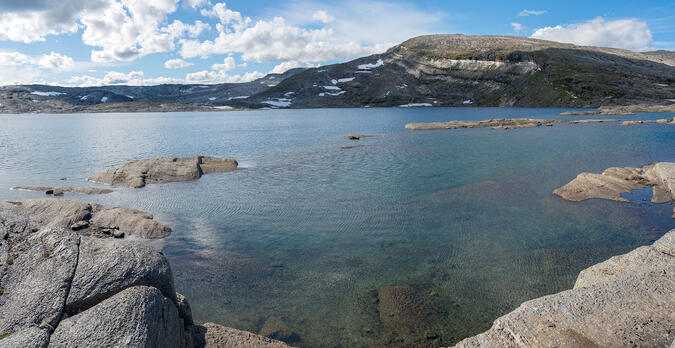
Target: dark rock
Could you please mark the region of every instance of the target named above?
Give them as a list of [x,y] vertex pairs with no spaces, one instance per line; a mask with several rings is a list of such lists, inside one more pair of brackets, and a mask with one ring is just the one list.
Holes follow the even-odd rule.
[[71,225],[70,227],[73,231],[77,231],[88,228],[89,226],[89,222],[87,221],[78,221]]
[[261,329],[260,335],[277,340],[292,344],[296,342],[300,341],[300,337],[287,326],[282,320],[278,318],[273,316],[268,318]]

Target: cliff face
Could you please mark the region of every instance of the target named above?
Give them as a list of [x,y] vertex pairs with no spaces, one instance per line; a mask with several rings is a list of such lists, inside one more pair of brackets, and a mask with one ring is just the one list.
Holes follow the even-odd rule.
[[303,108],[392,106],[473,106],[566,107],[595,107],[607,105],[654,104],[675,104],[675,54],[667,50],[642,53],[610,48],[580,46],[520,37],[448,35],[429,35],[411,39],[381,54],[360,58],[349,62],[310,69],[294,69],[282,74],[272,74],[250,83],[211,85],[110,86],[86,88],[74,88],[43,86],[21,86],[0,88],[0,113],[45,112],[179,111],[206,111],[218,106],[241,108]]

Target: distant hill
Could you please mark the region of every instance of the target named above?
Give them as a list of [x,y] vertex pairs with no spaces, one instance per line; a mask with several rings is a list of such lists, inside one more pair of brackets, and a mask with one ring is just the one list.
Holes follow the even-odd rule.
[[71,88],[44,86],[15,86],[0,89],[0,112],[52,112],[87,111],[98,104],[135,102],[137,108],[144,102],[164,100],[184,109],[208,109],[218,105],[239,108],[262,108],[386,107],[395,106],[508,106],[531,107],[596,107],[605,105],[666,104],[675,101],[675,51],[634,52],[620,49],[580,46],[520,37],[448,35],[429,35],[411,39],[381,54],[360,58],[349,62],[316,68],[292,70],[282,75],[270,75],[250,83],[211,85],[167,85],[142,87],[110,86],[91,88]]

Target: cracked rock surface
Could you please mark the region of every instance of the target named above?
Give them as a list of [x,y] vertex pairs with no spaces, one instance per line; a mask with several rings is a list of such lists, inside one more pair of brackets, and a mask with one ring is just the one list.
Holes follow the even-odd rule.
[[[176,293],[169,263],[160,252],[142,242],[121,240],[90,230],[98,227],[97,213],[111,209],[83,202],[57,199],[18,201],[0,201],[0,347],[184,347],[189,348],[212,347],[289,347],[283,343],[250,333],[228,328],[215,324],[194,325],[188,300]],[[69,227],[79,221],[88,221],[87,227],[74,229]]]

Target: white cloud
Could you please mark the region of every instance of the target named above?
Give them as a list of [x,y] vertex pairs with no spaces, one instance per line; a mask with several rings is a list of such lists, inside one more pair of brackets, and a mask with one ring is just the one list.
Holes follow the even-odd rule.
[[231,71],[235,69],[236,67],[236,62],[234,58],[232,57],[226,57],[224,60],[223,64],[216,64],[212,65],[212,69],[214,70],[228,72],[226,71]]
[[326,11],[322,10],[315,11],[312,17],[315,21],[319,21],[325,23],[329,23],[333,21],[334,17],[329,15]]
[[518,17],[537,16],[542,15],[547,13],[549,11],[543,10],[522,10],[518,15]]
[[224,71],[205,71],[207,70],[193,73],[187,74],[185,80],[188,83],[208,83],[212,84],[225,83],[234,83],[249,82],[265,76],[266,75],[257,71],[246,73],[243,75],[229,75]]
[[103,78],[98,78],[86,75],[73,77],[68,81],[70,85],[84,87],[107,85],[129,85],[133,86],[165,84],[172,83],[184,83],[184,80],[168,77],[146,78],[145,79],[143,71],[134,71],[127,73],[113,71],[109,71]]
[[187,0],[186,3],[191,7],[195,9],[196,9],[203,6],[208,3],[208,0]]
[[174,20],[171,24],[161,29],[162,32],[165,32],[171,35],[171,37],[176,38],[180,37],[186,34],[190,37],[195,38],[199,36],[202,32],[210,30],[211,26],[208,24],[198,20],[193,24],[185,24],[179,20]]
[[274,67],[270,72],[271,73],[277,74],[281,74],[287,71],[295,68],[306,67],[313,67],[315,66],[310,63],[301,62],[295,61],[287,61],[279,64]]
[[512,28],[515,32],[519,32],[523,30],[523,28],[522,24],[516,22],[512,22],[514,23],[511,23]]
[[30,62],[31,58],[28,56],[18,52],[8,51],[0,51],[0,66],[4,67],[11,66],[18,66],[26,64]]
[[73,59],[67,56],[62,55],[53,51],[48,55],[44,55],[38,59],[36,63],[41,67],[45,68],[58,69],[70,67],[74,65]]
[[536,30],[530,37],[535,38],[581,45],[621,48],[632,50],[648,50],[653,40],[651,32],[646,22],[635,19],[625,19],[609,21],[599,17],[583,23],[560,25],[553,27],[545,27]]
[[164,64],[165,68],[170,69],[178,69],[188,67],[194,65],[193,63],[188,62],[181,59],[173,59],[166,61]]

